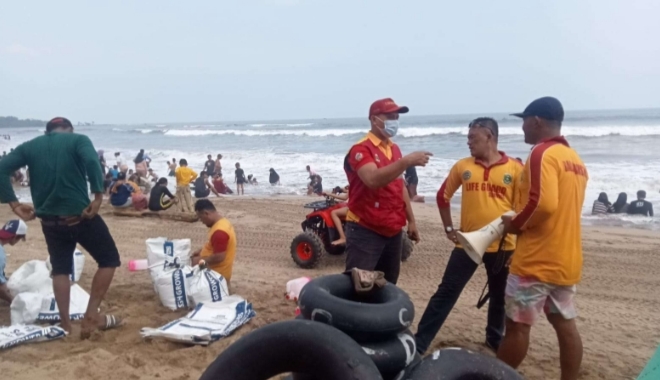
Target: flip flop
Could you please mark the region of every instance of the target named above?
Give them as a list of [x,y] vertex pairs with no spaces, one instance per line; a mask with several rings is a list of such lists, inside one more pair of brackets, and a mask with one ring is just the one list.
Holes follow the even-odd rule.
[[123,320],[114,316],[115,315],[105,315],[105,325],[101,327],[98,328],[98,330],[104,331],[120,327],[123,325]]

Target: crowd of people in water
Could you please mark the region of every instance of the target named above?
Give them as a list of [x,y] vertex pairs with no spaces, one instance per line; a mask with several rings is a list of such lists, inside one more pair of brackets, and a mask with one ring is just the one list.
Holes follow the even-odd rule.
[[594,201],[592,209],[592,215],[619,214],[653,216],[653,207],[651,202],[646,201],[646,191],[640,189],[637,193],[637,199],[629,203],[627,201],[627,195],[624,191],[618,195],[617,200],[613,203],[609,202],[608,195],[604,192],[600,192],[598,199]]
[[[198,174],[194,169],[190,168],[186,159],[174,159],[166,162],[168,170],[167,176],[160,177],[151,167],[152,160],[142,148],[133,160],[134,168],[129,168],[129,163],[119,151],[114,154],[115,162],[110,164],[105,158],[105,152],[100,149],[97,153],[105,178],[104,183],[105,193],[109,197],[111,205],[117,208],[132,208],[136,210],[165,211],[177,205],[180,212],[193,212],[193,198],[200,199],[206,198],[213,194],[219,197],[223,195],[234,194],[231,185],[227,185],[223,177],[222,162],[222,155],[218,154],[215,159],[209,154],[202,170]],[[234,180],[237,195],[244,195],[244,185],[259,185],[258,179],[252,174],[246,175],[239,162],[235,163]],[[310,173],[309,194],[322,194],[322,179],[307,166]],[[280,185],[280,177],[274,168],[269,168],[269,182],[271,186]],[[168,187],[169,182],[167,177],[174,178],[176,189],[175,194],[171,193]]]

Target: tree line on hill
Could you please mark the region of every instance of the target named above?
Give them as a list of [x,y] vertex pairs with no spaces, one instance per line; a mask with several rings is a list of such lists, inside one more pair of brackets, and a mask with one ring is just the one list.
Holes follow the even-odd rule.
[[13,116],[8,116],[4,117],[0,116],[0,127],[40,127],[46,125],[47,121],[45,121],[34,119],[19,119]]

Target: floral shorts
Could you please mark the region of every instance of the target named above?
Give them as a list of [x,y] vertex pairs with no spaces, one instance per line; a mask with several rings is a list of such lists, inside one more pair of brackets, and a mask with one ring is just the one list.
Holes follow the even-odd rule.
[[560,314],[565,319],[574,319],[577,315],[576,309],[573,300],[576,290],[576,286],[560,286],[541,282],[534,278],[528,277],[520,277],[509,273],[505,294],[506,312],[507,317],[515,322],[533,325],[542,311],[546,314]]

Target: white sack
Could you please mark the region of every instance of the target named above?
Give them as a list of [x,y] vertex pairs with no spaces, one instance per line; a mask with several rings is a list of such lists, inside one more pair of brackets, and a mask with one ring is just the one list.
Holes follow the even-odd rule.
[[23,292],[14,297],[10,307],[11,323],[12,325],[31,324],[35,322],[40,311],[44,295],[32,292]]
[[0,349],[7,349],[20,344],[49,341],[62,338],[66,335],[65,330],[58,326],[45,327],[32,325],[11,325],[13,326],[0,327]]
[[189,296],[192,306],[194,306],[200,303],[211,303],[220,301],[225,297],[229,296],[229,292],[227,282],[223,276],[213,270],[206,268],[200,268],[200,266],[195,266],[189,282]]
[[143,328],[140,333],[144,337],[158,337],[177,342],[192,344],[207,345],[212,342],[229,335],[241,326],[245,324],[256,315],[251,304],[238,295],[224,297],[221,301],[208,304],[200,303],[186,317],[178,319],[159,328]]
[[14,297],[21,293],[26,292],[40,293],[46,295],[53,292],[52,281],[48,268],[45,261],[35,260],[31,260],[21,265],[10,277],[7,282],[7,285],[11,293]]
[[152,280],[154,282],[164,268],[160,266],[156,266],[156,264],[162,263],[167,260],[171,262],[174,257],[179,257],[181,265],[190,265],[191,263],[190,259],[191,243],[190,239],[181,239],[171,240],[171,241],[164,237],[146,239],[147,253],[147,258],[149,267],[155,266],[149,269]]
[[[71,320],[79,320],[83,319],[89,302],[90,297],[88,293],[77,284],[71,284],[69,314]],[[37,321],[42,322],[60,321],[59,310],[53,293],[51,291],[51,294],[45,297],[43,297],[39,313],[37,317]]]
[[164,262],[164,268],[155,280],[154,284],[157,293],[163,305],[171,310],[186,309],[190,309],[189,290],[189,282],[192,275],[192,268],[188,266],[180,266],[177,258],[174,263]]

